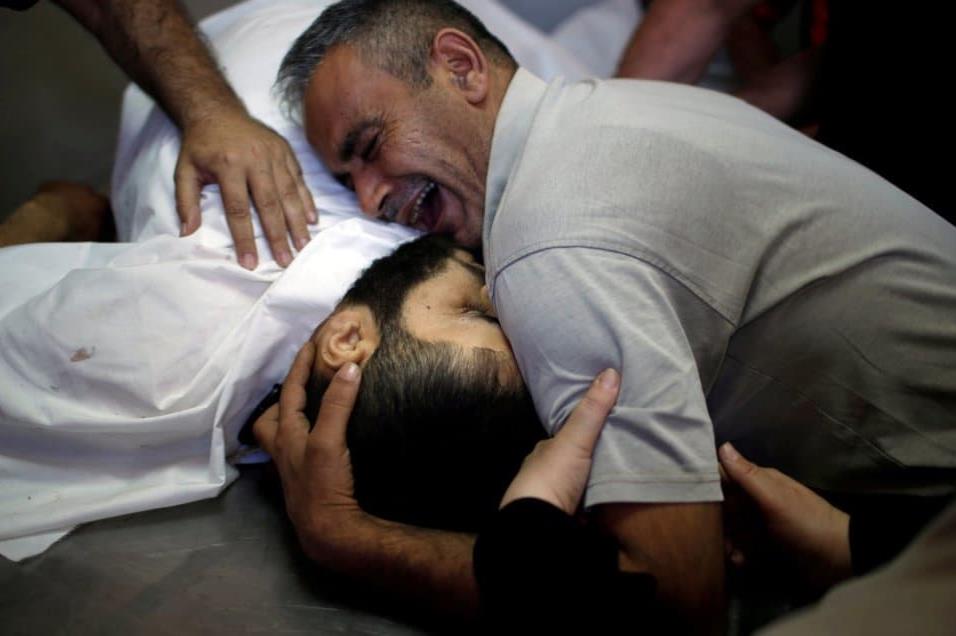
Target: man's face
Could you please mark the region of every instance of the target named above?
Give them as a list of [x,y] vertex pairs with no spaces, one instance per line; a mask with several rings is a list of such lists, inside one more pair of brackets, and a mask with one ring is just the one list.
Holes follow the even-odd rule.
[[489,137],[482,129],[477,117],[458,96],[447,79],[437,76],[429,88],[418,90],[383,71],[364,63],[351,47],[344,45],[333,48],[315,71],[305,93],[305,131],[312,146],[335,176],[357,194],[362,210],[369,216],[399,223],[429,232],[450,235],[461,245],[472,247],[480,246]]
[[465,350],[484,349],[493,352],[497,368],[499,385],[520,388],[523,383],[510,345],[496,318],[484,289],[484,271],[467,253],[460,251],[448,264],[445,270],[413,288],[405,299],[402,315],[405,328],[413,336],[426,342],[443,342],[456,345]]

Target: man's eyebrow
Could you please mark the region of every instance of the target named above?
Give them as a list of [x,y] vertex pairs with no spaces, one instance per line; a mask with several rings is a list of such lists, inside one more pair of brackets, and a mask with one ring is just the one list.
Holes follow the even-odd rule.
[[349,131],[345,137],[339,148],[338,157],[341,163],[346,164],[350,162],[355,154],[356,148],[361,137],[369,128],[382,127],[384,121],[379,115],[372,118],[366,119],[360,122]]

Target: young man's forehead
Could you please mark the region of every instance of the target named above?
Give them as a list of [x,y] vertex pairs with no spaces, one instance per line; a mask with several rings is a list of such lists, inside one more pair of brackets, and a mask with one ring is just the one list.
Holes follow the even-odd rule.
[[[474,293],[474,287],[484,285],[484,268],[476,263],[466,252],[462,251],[470,260],[460,258],[456,247],[455,252],[443,260],[440,267],[435,270],[432,275],[412,287],[405,299],[406,302],[413,294],[426,290],[432,294],[436,293],[443,297],[458,298],[460,293],[466,291],[470,294]],[[461,278],[463,272],[466,278]]]
[[466,251],[458,249],[455,250],[455,255],[452,260],[460,265],[469,273],[473,275],[484,284],[485,269],[483,266],[477,263],[472,255]]

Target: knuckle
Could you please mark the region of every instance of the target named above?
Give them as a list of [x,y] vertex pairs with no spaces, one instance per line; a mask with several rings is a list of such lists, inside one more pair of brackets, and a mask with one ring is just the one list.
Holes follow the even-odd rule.
[[551,439],[540,441],[536,444],[531,453],[529,454],[528,459],[539,457],[547,454],[549,449],[553,444],[553,440]]
[[297,207],[300,202],[300,193],[297,187],[293,184],[290,184],[284,188],[280,195],[285,205],[289,207]]
[[330,395],[331,389],[330,389],[323,398],[321,402],[321,409],[327,411],[339,411],[351,409],[352,402],[346,395],[334,394]]
[[608,410],[605,401],[601,400],[590,394],[586,394],[579,405],[579,412],[588,416],[598,416],[605,411]]
[[275,211],[279,206],[279,200],[274,196],[268,195],[266,196],[260,196],[256,202],[257,206],[260,210]]
[[256,245],[254,240],[246,239],[235,239],[235,248],[238,253],[245,254],[249,253],[255,255],[256,253]]
[[243,153],[234,149],[224,150],[220,156],[220,162],[227,166],[233,166],[241,164],[244,160],[244,156]]
[[319,437],[315,439],[311,439],[305,451],[308,458],[318,460],[322,458],[329,457],[334,451],[334,446],[329,440]]
[[272,162],[276,164],[280,164],[284,163],[287,154],[285,146],[280,140],[271,140],[268,149],[269,156]]
[[276,456],[283,456],[287,447],[286,441],[282,435],[278,433],[272,441],[272,448]]
[[235,204],[227,205],[226,214],[236,220],[244,220],[250,217],[251,213],[250,209],[247,205]]

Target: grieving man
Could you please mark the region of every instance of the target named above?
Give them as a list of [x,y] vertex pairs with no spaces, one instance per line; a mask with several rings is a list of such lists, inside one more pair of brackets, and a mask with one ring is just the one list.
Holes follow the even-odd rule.
[[[635,81],[543,82],[517,66],[505,48],[471,15],[447,0],[347,0],[330,7],[294,44],[280,70],[279,85],[290,105],[302,108],[308,139],[332,171],[353,188],[367,214],[448,236],[465,246],[482,247],[490,296],[545,426],[554,433],[601,369],[621,370],[622,391],[597,449],[584,503],[620,544],[627,567],[655,574],[662,599],[698,629],[709,628],[722,603],[721,498],[715,444],[730,439],[759,463],[774,465],[813,487],[837,493],[938,494],[951,491],[956,463],[956,321],[956,230],[910,197],[872,173],[735,99],[690,87]],[[468,542],[443,535],[411,535],[404,528],[381,524],[321,497],[323,476],[341,480],[346,466],[326,467],[305,487],[286,483],[290,512],[312,557],[401,590],[410,579],[469,606],[474,592],[470,579]]]

